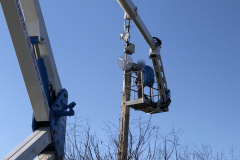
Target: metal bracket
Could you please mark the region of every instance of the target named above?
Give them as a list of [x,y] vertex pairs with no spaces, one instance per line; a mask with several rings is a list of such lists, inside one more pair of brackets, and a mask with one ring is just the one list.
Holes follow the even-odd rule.
[[52,104],[50,115],[50,126],[52,134],[53,143],[55,150],[56,159],[58,160],[62,160],[64,156],[65,137],[66,127],[66,116],[73,116],[75,113],[73,109],[73,107],[77,104],[74,102],[70,103],[72,104],[67,105],[68,101],[68,94],[66,89],[62,89],[53,105]]
[[[53,125],[57,125],[58,120],[62,117],[65,116],[73,116],[75,113],[73,109],[73,107],[77,104],[74,102],[70,103],[72,104],[66,105],[62,103],[58,104],[57,103],[57,108],[61,108],[63,109],[54,112],[53,118],[55,119],[55,124]],[[65,111],[68,109],[70,109],[69,111]]]

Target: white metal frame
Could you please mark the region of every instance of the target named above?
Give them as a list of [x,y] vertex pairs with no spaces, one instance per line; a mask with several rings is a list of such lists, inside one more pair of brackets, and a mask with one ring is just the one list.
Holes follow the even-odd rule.
[[163,102],[167,102],[166,96],[166,92],[164,91],[168,90],[167,85],[167,84],[164,71],[163,65],[160,53],[160,47],[158,47],[154,50],[150,49],[150,54],[149,52],[150,57],[152,60],[153,65],[155,73],[156,80],[159,92],[160,92],[161,100]]

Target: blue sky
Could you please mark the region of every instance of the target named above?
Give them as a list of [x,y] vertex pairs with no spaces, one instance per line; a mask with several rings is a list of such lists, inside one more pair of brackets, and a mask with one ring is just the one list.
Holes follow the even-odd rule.
[[[163,43],[161,53],[168,85],[172,94],[172,102],[167,113],[153,115],[153,125],[159,125],[162,133],[168,133],[174,124],[176,128],[180,128],[185,131],[181,138],[183,143],[193,141],[198,147],[202,144],[210,144],[214,150],[219,152],[223,149],[228,155],[228,148],[235,144],[240,154],[240,105],[240,74],[239,70],[240,66],[240,0],[203,0],[199,1],[193,0],[136,0],[132,1],[138,6],[138,12],[152,35],[161,39]],[[74,109],[79,111],[79,116],[90,119],[92,130],[98,134],[100,139],[105,139],[103,130],[104,126],[103,121],[110,121],[118,125],[121,109],[121,97],[123,73],[117,66],[117,58],[123,54],[124,44],[119,38],[119,34],[123,31],[124,13],[116,0],[112,1],[108,0],[99,1],[95,0],[87,1],[72,0],[68,1],[53,1],[41,0],[41,5],[53,51],[59,74],[63,87],[67,89],[69,94],[69,102],[74,101],[78,104]],[[1,88],[0,97],[1,108],[0,125],[0,158],[2,158],[32,133],[31,126],[32,109],[7,27],[5,19],[1,9],[0,14],[0,49],[1,54],[0,65],[0,84]],[[131,28],[131,42],[136,45],[136,52],[132,57],[134,61],[144,59],[148,65],[153,65],[148,57],[149,47],[135,26]],[[138,118],[149,119],[148,115],[142,112],[130,110],[130,121]],[[70,123],[73,118],[67,119]]]

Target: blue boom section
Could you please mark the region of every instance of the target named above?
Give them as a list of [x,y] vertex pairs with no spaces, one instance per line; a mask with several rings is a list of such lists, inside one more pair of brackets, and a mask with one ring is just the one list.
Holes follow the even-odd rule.
[[48,102],[49,105],[49,81],[47,71],[44,60],[42,57],[40,59],[36,60],[38,67],[41,77],[45,92]]
[[[49,81],[47,71],[44,60],[41,56],[41,58],[36,60],[38,68],[41,78],[44,88],[44,89],[48,103],[50,106],[49,95]],[[32,122],[32,128],[33,132],[38,128],[41,126],[41,122],[36,122],[34,114],[33,113]],[[38,45],[39,41],[38,42],[38,37],[30,37],[30,42],[31,40],[32,45]]]
[[150,66],[144,65],[146,66],[142,67],[143,73],[143,84],[147,86],[152,87],[154,83],[154,71]]
[[[49,101],[50,103],[49,98],[49,81],[46,67],[44,61],[44,60],[45,59],[41,58],[37,60],[36,60],[40,74],[44,88],[45,93],[47,98],[48,104],[50,104]],[[35,119],[35,117],[33,113],[32,122],[32,128],[33,132],[40,127],[39,121],[38,123]]]

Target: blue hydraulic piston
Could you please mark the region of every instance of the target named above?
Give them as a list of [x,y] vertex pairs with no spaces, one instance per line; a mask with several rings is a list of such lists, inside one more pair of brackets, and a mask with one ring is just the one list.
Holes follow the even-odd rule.
[[49,81],[47,71],[44,60],[42,57],[40,59],[36,60],[38,67],[41,77],[44,88],[44,89],[48,102],[49,105]]
[[[49,98],[50,98],[49,95],[49,81],[46,67],[45,65],[44,60],[45,59],[41,58],[37,60],[36,60],[39,71],[42,81],[44,88],[44,89],[48,103],[49,104],[50,104],[49,101],[50,103]],[[32,124],[32,128],[33,132],[40,127],[41,127],[41,125],[39,125],[43,123],[36,122],[34,115],[33,113]]]
[[[48,77],[47,70],[44,60],[42,57],[41,58],[39,53],[39,57],[36,57],[36,60],[39,72],[40,72],[40,76],[43,84],[45,93],[48,101],[48,105],[49,103],[49,81]],[[30,37],[30,42],[31,40],[32,46],[37,46],[38,46],[39,41],[38,38],[39,37]],[[33,52],[39,52],[39,51],[38,47],[36,48],[38,49]],[[37,53],[34,54],[37,55]]]

